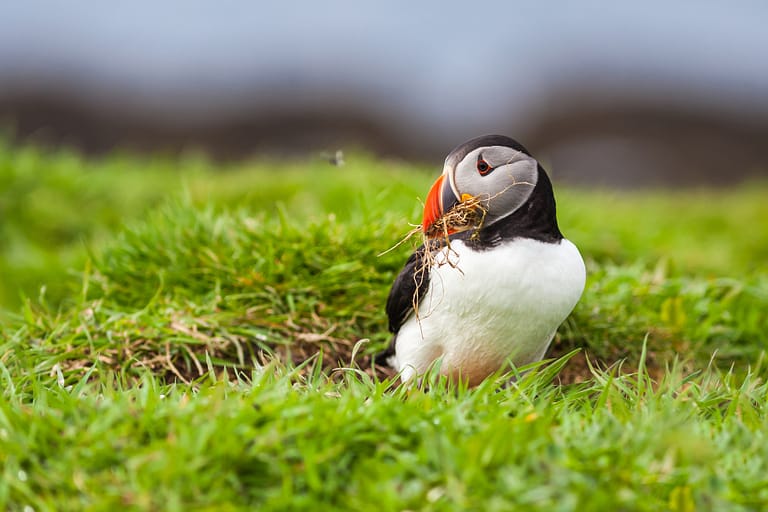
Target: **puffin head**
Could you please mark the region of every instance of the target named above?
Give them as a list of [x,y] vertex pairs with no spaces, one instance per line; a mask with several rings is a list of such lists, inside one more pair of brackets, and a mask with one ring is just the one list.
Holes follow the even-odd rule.
[[432,186],[425,202],[422,229],[426,233],[441,216],[459,203],[471,199],[476,200],[485,211],[483,226],[490,226],[514,213],[530,199],[543,172],[538,163],[522,145],[509,137],[498,135],[486,135],[468,141],[453,149],[446,158],[442,174]]

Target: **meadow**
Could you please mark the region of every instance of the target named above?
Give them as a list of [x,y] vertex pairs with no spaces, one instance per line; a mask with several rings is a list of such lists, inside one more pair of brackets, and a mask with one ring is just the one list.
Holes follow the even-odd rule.
[[722,189],[618,191],[564,187],[554,178],[561,230],[579,246],[588,266],[587,290],[557,336],[547,360],[522,376],[514,367],[473,389],[452,386],[432,373],[422,387],[398,386],[392,374],[371,365],[371,355],[388,343],[384,305],[391,282],[412,249],[408,244],[386,253],[420,218],[420,203],[441,165],[418,165],[352,153],[344,167],[333,167],[320,158],[256,160],[217,164],[198,154],[139,156],[124,152],[88,159],[72,151],[17,147],[0,140],[0,508],[12,510],[207,510],[507,510],[517,507],[539,510],[754,510],[768,508],[768,426],[765,351],[768,310],[768,182],[753,182]]

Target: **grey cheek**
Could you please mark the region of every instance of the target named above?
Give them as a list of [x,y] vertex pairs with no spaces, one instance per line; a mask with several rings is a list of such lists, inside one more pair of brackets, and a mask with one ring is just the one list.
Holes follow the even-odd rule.
[[475,180],[480,177],[478,174],[476,179],[472,174],[466,173],[457,174],[455,178],[456,186],[458,188],[459,196],[463,193],[468,193],[476,196],[479,192],[479,183]]
[[524,205],[532,193],[535,186],[536,181],[535,177],[526,179],[519,177],[516,179],[503,179],[496,183],[497,188],[496,197],[492,196],[489,213],[494,217],[500,218],[510,214]]

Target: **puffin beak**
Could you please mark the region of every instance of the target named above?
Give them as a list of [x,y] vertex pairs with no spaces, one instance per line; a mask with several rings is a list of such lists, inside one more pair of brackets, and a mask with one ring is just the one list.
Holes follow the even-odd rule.
[[[424,208],[422,228],[423,232],[427,233],[437,220],[446,212],[460,202],[454,193],[449,183],[447,183],[445,174],[442,174],[435,182],[428,193]],[[454,231],[449,230],[449,235]]]

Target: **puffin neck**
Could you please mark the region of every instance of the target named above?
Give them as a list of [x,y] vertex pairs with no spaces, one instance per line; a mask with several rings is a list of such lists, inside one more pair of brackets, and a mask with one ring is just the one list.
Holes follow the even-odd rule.
[[558,227],[556,215],[556,205],[551,183],[544,169],[539,164],[538,169],[539,174],[536,186],[527,201],[510,215],[501,218],[489,225],[482,227],[479,232],[465,232],[457,234],[456,238],[464,240],[468,245],[476,249],[486,249],[497,245],[502,241],[517,238],[528,238],[547,243],[558,243],[564,238]]

